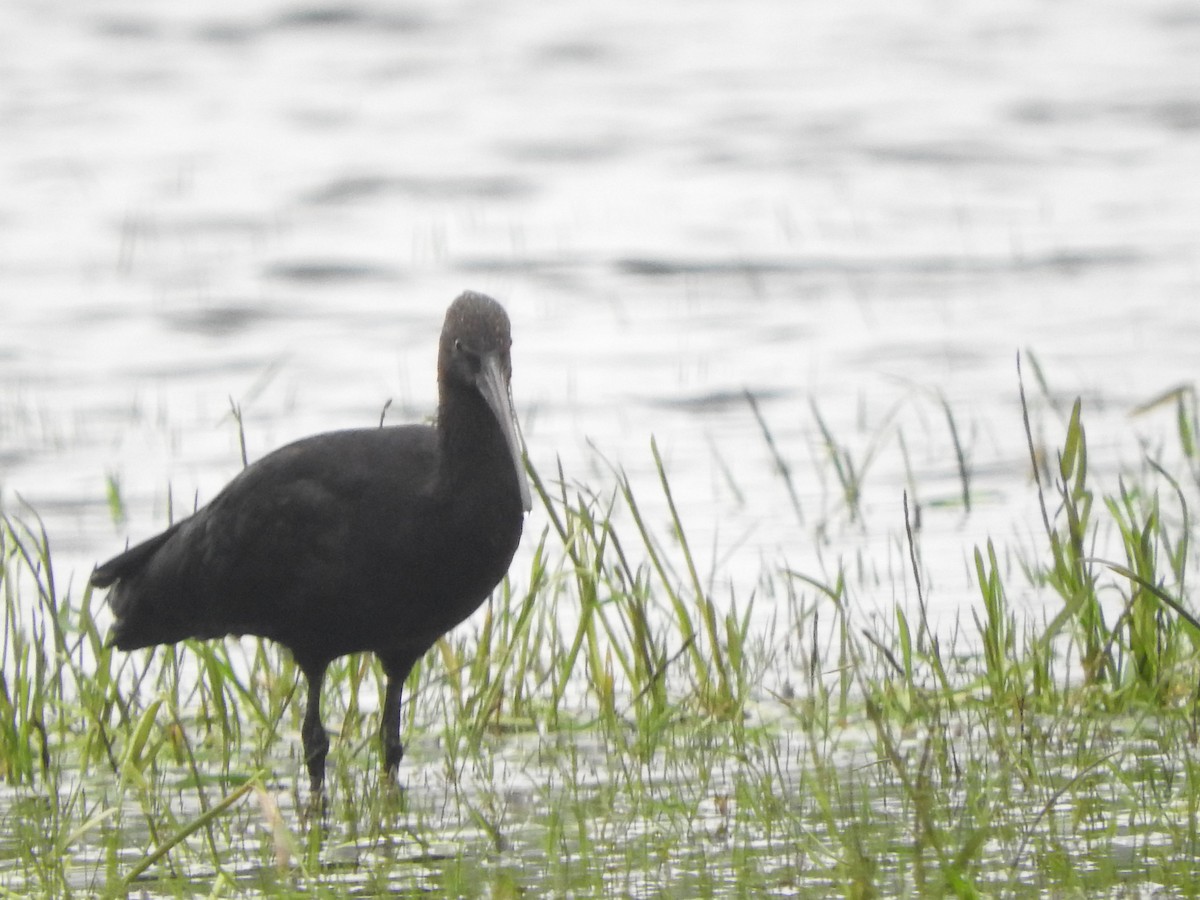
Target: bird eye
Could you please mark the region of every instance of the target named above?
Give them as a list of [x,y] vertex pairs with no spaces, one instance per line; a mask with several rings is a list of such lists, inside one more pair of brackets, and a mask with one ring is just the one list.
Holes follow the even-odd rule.
[[453,345],[455,353],[461,353],[464,348],[461,339],[456,338]]

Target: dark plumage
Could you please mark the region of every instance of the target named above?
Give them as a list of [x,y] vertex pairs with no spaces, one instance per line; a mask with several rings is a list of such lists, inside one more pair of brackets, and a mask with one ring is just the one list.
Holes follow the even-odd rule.
[[288,648],[308,681],[308,704],[301,734],[313,793],[321,792],[329,743],[320,716],[320,692],[326,668],[333,658],[368,650],[379,657],[388,676],[380,729],[385,767],[392,774],[404,753],[399,734],[401,692],[412,666],[437,639],[476,610],[504,576],[518,544],[530,498],[511,399],[510,325],[504,309],[489,297],[467,291],[449,306],[440,340],[438,364],[439,405],[436,426],[413,425],[337,431],[308,437],[277,450],[241,471],[205,508],[94,569],[91,584],[112,588],[109,599],[115,615],[110,641],[122,650],[228,634],[265,636]]

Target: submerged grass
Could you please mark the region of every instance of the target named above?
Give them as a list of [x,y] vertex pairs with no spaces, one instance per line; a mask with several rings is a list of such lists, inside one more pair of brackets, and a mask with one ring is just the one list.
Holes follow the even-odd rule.
[[[413,671],[406,696],[407,756],[399,790],[380,779],[375,717],[383,677],[368,656],[340,660],[328,674],[328,720],[335,725],[327,814],[310,820],[302,791],[298,673],[286,654],[255,640],[197,643],[126,656],[105,646],[97,594],[59,592],[49,538],[31,509],[4,518],[0,530],[4,627],[0,665],[0,893],[17,896],[476,896],[753,897],[811,892],[845,896],[1119,893],[1131,878],[1171,895],[1195,896],[1200,808],[1200,625],[1188,610],[1195,558],[1189,501],[1200,488],[1197,405],[1191,391],[1175,394],[1179,472],[1153,458],[1103,493],[1092,482],[1082,402],[1063,414],[1063,442],[1050,463],[1038,449],[1022,384],[1021,400],[1042,529],[1031,542],[999,546],[993,538],[966,552],[979,595],[968,626],[947,636],[929,622],[919,523],[906,518],[903,538],[916,607],[897,604],[884,621],[860,614],[863,587],[840,561],[829,578],[780,568],[758,597],[717,601],[693,553],[662,458],[650,445],[658,481],[649,497],[618,469],[605,493],[530,471],[549,524],[533,541],[528,571],[514,573],[470,624],[448,635]],[[868,465],[886,450],[881,431],[858,463],[812,407],[850,521],[859,519]],[[970,509],[972,477],[950,407],[944,402],[965,509]],[[799,496],[761,410],[752,406],[799,518]],[[1042,622],[1031,619],[1014,597],[1055,597]],[[897,434],[909,483],[915,484],[902,434]]]

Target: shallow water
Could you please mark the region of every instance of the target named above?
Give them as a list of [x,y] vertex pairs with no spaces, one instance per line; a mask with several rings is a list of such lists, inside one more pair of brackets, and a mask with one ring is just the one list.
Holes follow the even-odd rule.
[[[0,8],[0,498],[10,514],[26,499],[47,523],[61,584],[78,586],[93,563],[166,522],[169,491],[177,510],[209,498],[241,466],[229,398],[243,408],[250,457],[311,431],[377,422],[423,417],[432,411],[434,342],[446,303],[465,286],[496,294],[515,320],[515,393],[534,465],[605,491],[612,481],[602,457],[623,467],[659,524],[665,520],[648,442],[655,436],[705,576],[743,601],[763,568],[782,564],[820,580],[858,562],[855,600],[882,613],[913,598],[900,494],[907,487],[921,508],[922,557],[933,614],[953,626],[976,597],[968,554],[991,534],[1002,544],[1032,543],[1040,527],[1018,402],[1015,353],[1024,349],[1035,436],[1053,449],[1074,396],[1083,395],[1094,477],[1105,479],[1171,440],[1171,409],[1128,415],[1162,390],[1194,380],[1200,325],[1200,17],[1192,2],[807,3],[790,0],[628,2],[230,3],[11,1]],[[728,798],[754,777],[733,754],[688,753],[676,769],[650,771],[640,808],[604,806],[624,781],[595,746],[554,754],[554,735],[498,741],[449,787],[436,737],[421,736],[404,764],[411,805],[393,833],[335,834],[325,859],[348,862],[347,891],[389,870],[399,890],[438,889],[447,855],[483,859],[485,886],[508,865],[548,891],[570,879],[567,837],[550,840],[550,812],[589,825],[611,894],[645,895],[668,876],[683,892],[735,876],[739,841],[782,894],[819,888],[822,847],[776,832]],[[248,802],[227,825],[232,870],[247,893],[271,874],[262,815]],[[795,788],[808,762],[801,737],[783,734],[785,823],[822,836],[813,799]],[[850,518],[812,407],[865,470],[859,518]],[[100,828],[70,848],[83,891],[104,871]],[[512,848],[492,855],[467,806],[495,802]],[[753,392],[797,486],[798,517],[744,392]],[[1150,837],[1130,836],[1127,862],[1071,846],[1074,864],[1142,867]],[[142,817],[131,808],[120,822],[121,867],[143,852]],[[973,505],[965,514],[946,401],[971,464]],[[114,526],[104,497],[106,476],[119,479],[129,519]],[[7,866],[33,838],[0,830],[0,855]],[[876,770],[849,749],[836,761],[865,784]],[[18,812],[41,788],[0,791],[0,807]],[[195,792],[183,788],[164,801],[195,817]],[[407,827],[434,841],[428,860],[405,864],[418,849]],[[1052,388],[1047,401],[1031,376],[1035,357]],[[896,814],[894,795],[875,800],[880,816]],[[1008,599],[1041,612],[1033,591]],[[94,763],[101,798],[113,781]],[[546,522],[537,510],[527,531],[534,539]],[[278,752],[299,752],[290,732]]]
[[[903,895],[952,871],[921,835],[897,824],[916,817],[913,797],[881,761],[870,736],[843,730],[830,746],[813,747],[800,727],[776,742],[759,739],[736,750],[724,744],[726,728],[706,735],[704,727],[676,732],[648,759],[614,750],[611,744],[533,734],[509,736],[443,767],[446,748],[427,738],[412,745],[417,764],[404,763],[407,790],[399,797],[351,767],[340,789],[368,794],[359,808],[339,796],[315,864],[302,862],[306,829],[292,805],[296,784],[269,783],[220,816],[213,855],[199,835],[134,887],[138,896],[209,896],[220,887],[224,895],[283,896],[335,891],[340,896],[496,896],[506,885],[541,896],[790,896],[835,891],[858,866],[882,894]],[[1010,782],[980,765],[984,729],[966,720],[954,766],[943,759],[926,772],[937,834],[962,854],[971,880],[1008,896],[1040,896],[1073,885],[1089,896],[1139,896],[1138,889],[1169,882],[1161,896],[1187,896],[1191,855],[1179,856],[1190,808],[1184,798],[1162,793],[1162,784],[1182,779],[1190,763],[1129,732],[1097,737],[1084,728],[1063,746],[1049,752],[1036,725],[1023,732],[1038,759],[1038,774]],[[153,844],[145,820],[188,822],[202,812],[187,768],[153,767],[154,801],[129,788],[123,809],[111,809],[111,778],[59,787],[93,816],[70,841],[70,886],[87,894],[102,890],[114,862],[127,869]],[[0,799],[19,840],[38,848],[41,828],[54,828],[55,803],[32,792],[1,788]],[[12,891],[38,893],[40,865],[30,865],[28,848],[0,840],[0,882]],[[1128,809],[1133,784],[1169,805],[1144,821]],[[1115,767],[1141,770],[1135,775],[1108,778],[1080,769],[1082,759],[1116,759]],[[899,748],[913,767],[929,738],[922,725]],[[846,859],[840,827],[853,834],[864,859]],[[968,847],[975,827],[989,833],[988,848]],[[810,771],[814,754],[833,765],[818,778]],[[283,812],[283,829],[273,833],[271,805]],[[221,795],[215,779],[204,787],[210,805]],[[1008,777],[1020,773],[1009,761],[996,767]],[[992,721],[998,733],[1013,726]]]
[[[766,561],[820,576],[862,546],[896,577],[877,594],[881,608],[903,598],[901,433],[911,460],[934,605],[951,619],[972,594],[966,554],[982,539],[1037,530],[1013,363],[1018,348],[1034,351],[1061,406],[1083,394],[1096,472],[1131,463],[1171,425],[1169,411],[1129,422],[1131,408],[1194,375],[1200,324],[1200,16],[1191,3],[1010,2],[819,5],[770,0],[644,3],[215,3],[186,8],[126,0],[88,5],[26,0],[0,10],[0,451],[4,507],[19,513],[18,495],[46,520],[63,584],[130,539],[148,536],[176,509],[210,498],[240,464],[229,399],[242,406],[251,458],[310,431],[368,423],[426,416],[432,411],[434,341],[445,304],[464,286],[496,294],[515,320],[515,391],[532,460],[547,475],[561,457],[569,477],[601,489],[612,480],[596,453],[625,469],[644,498],[658,492],[648,441],[655,436],[705,572],[745,596]],[[850,521],[810,405],[860,460],[878,447],[864,481],[861,522]],[[743,392],[753,392],[798,486],[800,522]],[[952,412],[973,473],[971,515],[956,504],[961,486],[943,399]],[[119,480],[130,518],[114,528],[104,499],[106,475]],[[1062,428],[1039,397],[1034,426],[1052,448]]]

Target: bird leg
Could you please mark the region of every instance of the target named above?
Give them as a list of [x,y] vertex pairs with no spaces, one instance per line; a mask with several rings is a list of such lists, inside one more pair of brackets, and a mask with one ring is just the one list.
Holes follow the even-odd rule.
[[313,799],[322,794],[326,759],[329,748],[329,741],[321,720],[320,704],[325,665],[302,667],[308,683],[308,699],[301,734],[305,760],[310,779],[311,794]]
[[380,736],[385,772],[395,782],[398,766],[405,752],[400,737],[401,704],[404,684],[411,670],[413,663],[408,661],[393,663],[385,661],[384,666],[387,682],[381,713]]

